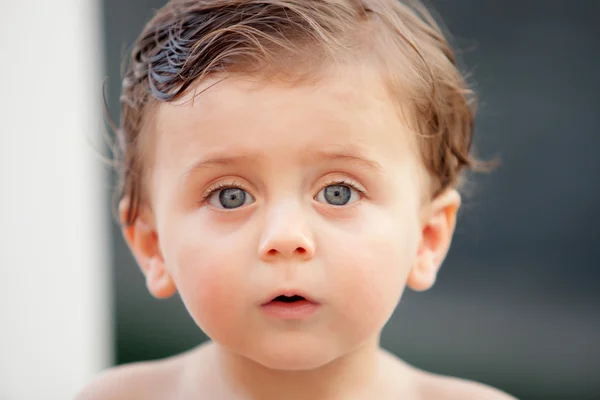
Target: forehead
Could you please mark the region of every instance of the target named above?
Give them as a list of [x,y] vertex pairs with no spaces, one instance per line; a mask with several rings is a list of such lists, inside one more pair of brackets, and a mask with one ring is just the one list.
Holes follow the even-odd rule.
[[174,102],[161,104],[155,117],[156,130],[155,167],[167,167],[184,169],[204,154],[235,152],[230,156],[261,155],[274,161],[291,160],[297,155],[312,151],[349,147],[382,164],[415,158],[416,148],[415,135],[411,133],[401,115],[398,101],[394,101],[377,73],[360,69],[340,69],[308,84],[283,84],[242,76],[233,75],[205,80],[184,97]]

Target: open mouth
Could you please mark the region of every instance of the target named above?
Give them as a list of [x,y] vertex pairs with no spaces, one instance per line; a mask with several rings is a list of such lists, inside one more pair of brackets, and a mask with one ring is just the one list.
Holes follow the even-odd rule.
[[299,320],[308,317],[314,313],[320,308],[320,304],[316,303],[312,300],[300,295],[293,294],[293,292],[288,295],[277,295],[261,306],[264,312],[271,317],[286,320]]
[[294,303],[303,301],[307,301],[304,297],[296,295],[290,296],[280,295],[272,300],[271,302],[290,303]]

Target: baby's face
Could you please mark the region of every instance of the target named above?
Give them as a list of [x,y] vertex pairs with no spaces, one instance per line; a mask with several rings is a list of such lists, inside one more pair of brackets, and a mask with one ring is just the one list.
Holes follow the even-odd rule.
[[[182,101],[161,105],[157,111],[155,151],[150,185],[155,224],[163,260],[189,313],[208,336],[230,350],[272,368],[299,369],[318,367],[370,340],[376,339],[398,303],[418,250],[421,237],[420,214],[424,183],[415,140],[375,73],[342,71],[314,85],[284,86],[267,83],[252,83],[248,78],[230,77],[191,100],[192,94]],[[295,303],[271,302],[276,296],[297,294],[306,300]],[[204,82],[198,92],[214,82]]]

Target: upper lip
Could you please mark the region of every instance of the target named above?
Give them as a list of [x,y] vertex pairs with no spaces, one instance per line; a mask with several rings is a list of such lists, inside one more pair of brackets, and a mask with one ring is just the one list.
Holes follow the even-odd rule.
[[276,298],[280,296],[292,297],[293,296],[299,296],[310,302],[315,304],[319,303],[315,300],[304,291],[295,289],[282,289],[273,292],[265,298],[262,304],[266,304],[272,301]]

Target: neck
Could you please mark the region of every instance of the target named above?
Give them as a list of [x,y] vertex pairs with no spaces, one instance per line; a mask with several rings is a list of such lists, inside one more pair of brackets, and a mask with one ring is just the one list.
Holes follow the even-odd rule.
[[290,400],[301,399],[321,400],[346,399],[352,398],[374,386],[378,375],[379,355],[379,341],[376,339],[363,345],[349,353],[331,362],[316,369],[303,371],[284,371],[270,369],[244,357],[234,354],[217,344],[214,345],[216,361],[227,387],[234,388],[235,394],[231,393],[231,398],[252,399],[263,399],[268,400],[285,398]]

